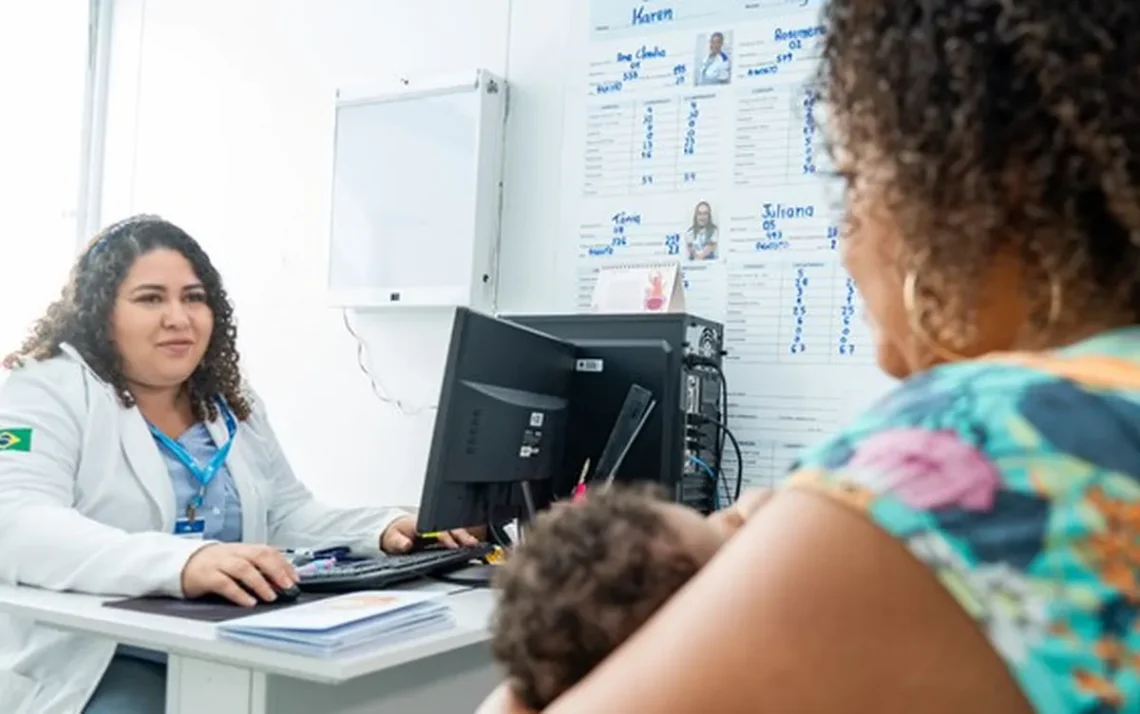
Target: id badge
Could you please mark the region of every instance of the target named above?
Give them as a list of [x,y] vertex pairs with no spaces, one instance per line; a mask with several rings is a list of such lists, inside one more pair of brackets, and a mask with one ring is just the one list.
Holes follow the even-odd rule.
[[174,531],[174,535],[184,538],[191,539],[201,539],[204,537],[205,523],[205,518],[193,518],[195,519],[181,518],[175,521]]

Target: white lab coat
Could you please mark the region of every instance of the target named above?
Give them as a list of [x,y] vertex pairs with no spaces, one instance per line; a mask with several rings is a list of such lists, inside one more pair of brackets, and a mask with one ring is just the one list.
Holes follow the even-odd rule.
[[[174,537],[175,498],[170,476],[148,427],[137,408],[123,409],[111,387],[98,378],[75,351],[66,345],[63,355],[15,370],[0,389],[0,429],[32,428],[31,449],[0,451],[0,582],[32,585],[53,590],[127,596],[162,594],[181,596],[180,578],[185,562],[204,542]],[[388,508],[331,508],[318,503],[292,472],[257,399],[251,417],[240,424],[227,463],[241,500],[243,536],[247,542],[302,547],[347,545],[365,554],[378,554],[379,534],[403,512]],[[0,615],[0,714],[78,714],[86,704],[114,654],[117,645],[109,640],[51,629],[26,618]],[[228,437],[221,419],[207,426],[219,444]]]
[[730,81],[731,73],[731,63],[726,53],[722,52],[714,55],[707,56],[700,69],[698,84],[702,86],[707,85],[719,85],[726,84]]

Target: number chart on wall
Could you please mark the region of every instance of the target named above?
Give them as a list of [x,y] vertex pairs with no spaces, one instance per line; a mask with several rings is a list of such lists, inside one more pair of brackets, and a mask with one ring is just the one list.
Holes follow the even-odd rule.
[[576,253],[577,308],[587,308],[600,265],[674,257],[681,261],[688,311],[725,323],[730,424],[742,443],[745,480],[754,486],[778,482],[798,452],[823,438],[890,386],[874,365],[874,345],[862,318],[859,294],[839,263],[838,190],[830,181],[817,96],[811,86],[825,36],[817,0],[674,0],[670,2],[592,1],[587,67],[578,87],[585,101],[582,159]]

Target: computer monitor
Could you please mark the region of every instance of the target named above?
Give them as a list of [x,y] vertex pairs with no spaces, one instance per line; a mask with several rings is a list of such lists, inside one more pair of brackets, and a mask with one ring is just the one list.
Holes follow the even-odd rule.
[[465,308],[456,310],[417,522],[419,532],[434,532],[472,526],[493,525],[526,515],[522,508],[525,503],[532,509],[544,506],[542,493],[550,491],[542,485],[551,479],[562,462],[576,352],[572,344],[524,326],[487,316]]

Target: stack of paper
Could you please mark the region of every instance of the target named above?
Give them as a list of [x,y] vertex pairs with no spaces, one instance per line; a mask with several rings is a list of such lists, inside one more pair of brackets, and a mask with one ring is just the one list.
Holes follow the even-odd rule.
[[453,614],[439,593],[395,591],[365,591],[338,596],[228,621],[218,625],[218,635],[222,638],[313,656],[330,657],[361,648],[395,644],[421,636],[446,630],[456,626]]

